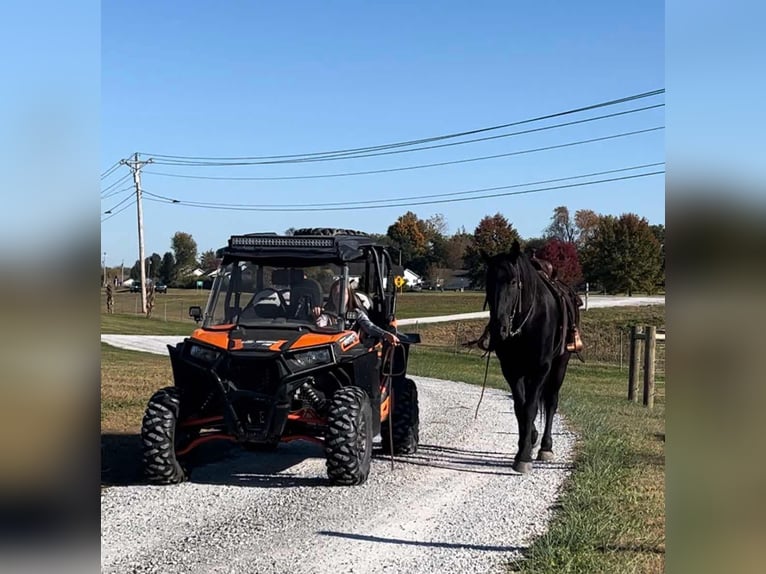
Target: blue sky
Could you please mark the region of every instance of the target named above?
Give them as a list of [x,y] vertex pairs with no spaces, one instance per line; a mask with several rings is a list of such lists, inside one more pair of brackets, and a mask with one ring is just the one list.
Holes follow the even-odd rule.
[[[397,2],[375,3],[331,2],[109,3],[102,5],[102,170],[132,153],[211,156],[251,156],[289,154],[377,145],[512,122],[664,87],[664,6],[663,2],[621,3]],[[407,171],[351,177],[274,181],[226,181],[166,177],[157,173],[235,177],[275,177],[375,170],[463,159],[554,145],[665,125],[663,107],[616,118],[487,142],[388,156],[297,165],[205,167],[148,166],[142,178],[145,191],[179,200],[239,204],[342,202],[384,198],[406,198],[551,179],[664,161],[664,131],[512,157]],[[230,234],[311,226],[349,227],[381,233],[409,208],[423,218],[443,213],[452,233],[463,225],[470,233],[484,216],[502,212],[525,237],[539,235],[557,205],[612,214],[635,212],[654,223],[665,223],[664,176],[653,177],[525,195],[434,205],[342,212],[284,213],[201,209],[145,200],[144,205],[146,255],[170,250],[170,237],[178,230],[192,233],[200,250],[223,246]],[[110,266],[137,260],[136,212],[133,206],[101,223],[102,246]],[[561,120],[566,121],[664,102],[661,96]],[[102,213],[129,196],[127,189],[101,201]],[[102,181],[102,190],[128,172],[123,166]],[[124,189],[126,181],[106,193]]]

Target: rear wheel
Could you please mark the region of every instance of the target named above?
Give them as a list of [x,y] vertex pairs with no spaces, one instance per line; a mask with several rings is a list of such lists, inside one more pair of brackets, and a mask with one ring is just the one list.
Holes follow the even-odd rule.
[[414,454],[417,450],[419,439],[419,409],[417,388],[414,382],[408,378],[393,380],[393,411],[381,427],[382,446],[385,452],[391,452],[391,447],[393,443],[393,454]]
[[179,389],[175,387],[167,387],[156,392],[149,400],[143,420],[141,434],[143,453],[143,463],[145,476],[150,483],[157,484],[173,484],[183,482],[187,476],[176,455],[176,451],[181,442],[186,442],[185,435],[177,429],[181,406],[181,394]]
[[372,445],[372,412],[369,398],[363,390],[357,387],[343,387],[333,395],[328,414],[328,424],[325,442],[327,473],[332,483],[340,485],[356,485],[364,483],[368,477],[371,463]]

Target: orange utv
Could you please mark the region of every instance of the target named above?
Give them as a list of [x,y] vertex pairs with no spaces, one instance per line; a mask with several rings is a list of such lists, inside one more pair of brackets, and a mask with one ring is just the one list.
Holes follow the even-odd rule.
[[[327,473],[332,484],[353,485],[364,483],[369,474],[374,439],[379,436],[385,453],[406,454],[417,451],[419,418],[418,393],[414,382],[406,374],[410,344],[421,342],[418,335],[397,332],[395,269],[387,249],[365,234],[349,230],[305,229],[288,236],[265,233],[231,236],[227,246],[217,251],[220,261],[206,307],[191,307],[189,313],[200,325],[184,342],[168,347],[175,385],[157,391],[148,402],[142,426],[143,465],[147,480],[158,485],[184,482],[191,469],[190,451],[202,443],[221,439],[235,442],[250,450],[274,450],[281,443],[300,439],[318,442],[324,447]],[[360,304],[374,324],[398,335],[402,344],[395,347],[352,329]],[[324,313],[325,322],[316,320],[317,309],[324,306],[331,284],[337,280],[354,288],[355,306],[342,294],[338,313]]]

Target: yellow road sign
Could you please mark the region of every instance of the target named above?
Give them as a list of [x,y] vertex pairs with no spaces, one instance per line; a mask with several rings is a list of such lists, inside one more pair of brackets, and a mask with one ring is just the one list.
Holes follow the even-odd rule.
[[405,279],[401,276],[396,276],[394,281],[396,286],[397,287],[401,288],[405,283]]

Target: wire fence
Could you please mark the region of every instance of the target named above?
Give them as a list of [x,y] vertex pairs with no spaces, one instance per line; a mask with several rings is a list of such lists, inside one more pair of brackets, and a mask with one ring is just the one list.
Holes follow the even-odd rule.
[[[627,374],[630,348],[630,328],[602,328],[597,331],[591,331],[583,334],[585,348],[581,354],[587,364],[605,364],[617,366]],[[421,333],[422,346],[451,350],[455,353],[482,353],[475,346],[467,349],[463,344],[479,339],[486,325],[486,320],[461,321],[439,324],[413,325],[412,331]],[[665,355],[666,345],[664,339],[658,338],[656,347],[655,366],[655,379],[658,384],[665,384]],[[638,369],[643,370],[644,355],[640,353]],[[659,326],[658,333],[665,334],[664,326]]]

